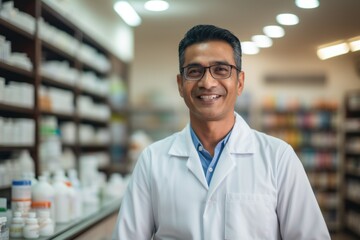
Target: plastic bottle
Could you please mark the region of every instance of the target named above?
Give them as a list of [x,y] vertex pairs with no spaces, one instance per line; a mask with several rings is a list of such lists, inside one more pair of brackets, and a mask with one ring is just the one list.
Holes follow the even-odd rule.
[[50,217],[50,212],[48,211],[41,211],[38,216],[39,226],[39,232],[40,236],[50,236],[54,234],[54,232],[55,228],[54,223]]
[[9,240],[9,230],[6,224],[7,224],[7,217],[0,217],[0,239],[3,240]]
[[14,212],[14,213],[10,227],[10,237],[13,238],[22,238],[23,236],[23,232],[24,224],[25,226],[24,220],[22,217],[21,212]]
[[26,180],[30,180],[31,181],[31,185],[32,187],[38,182],[36,178],[35,177],[35,173],[33,172],[22,172],[22,179]]
[[18,159],[20,164],[21,168],[20,168],[22,172],[26,172],[27,173],[29,172],[35,174],[35,170],[34,161],[31,156],[28,150],[24,150],[22,151],[21,151]]
[[69,197],[68,188],[64,182],[64,178],[60,174],[56,174],[54,180],[53,186],[55,190],[55,222],[58,223],[65,223],[69,221],[70,220],[69,213],[70,204]]
[[46,202],[50,203],[50,217],[55,220],[55,190],[53,186],[47,181],[47,177],[43,176],[39,176],[39,180],[38,181],[32,188],[32,201],[35,202]]
[[7,213],[7,199],[5,198],[0,198],[0,217],[4,217],[8,215],[6,215]]
[[28,217],[25,221],[25,225],[23,229],[23,237],[27,239],[34,239],[39,238],[39,228],[38,221],[36,217],[36,213],[32,212],[31,211],[28,215]]
[[37,216],[41,215],[42,212],[48,212],[50,217],[51,207],[51,202],[45,201],[39,202],[41,201],[33,201],[32,204],[32,211],[34,211],[35,212]]
[[81,217],[83,212],[83,203],[82,190],[80,184],[80,182],[77,176],[77,171],[74,169],[69,169],[68,172],[69,182],[70,180],[73,190],[74,188],[75,195],[73,201],[73,219],[75,219]]
[[12,211],[14,212],[20,210],[22,211],[23,216],[27,214],[31,207],[31,181],[29,180],[13,180],[12,183],[11,193],[12,199]]

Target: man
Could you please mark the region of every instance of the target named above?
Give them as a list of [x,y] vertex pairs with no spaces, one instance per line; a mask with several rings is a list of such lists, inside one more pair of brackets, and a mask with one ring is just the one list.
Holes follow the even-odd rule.
[[139,159],[124,197],[114,235],[114,239],[129,240],[161,239],[208,240],[231,239],[242,240],[258,239],[319,240],[331,239],[320,210],[300,161],[290,146],[282,141],[251,129],[234,110],[236,99],[242,92],[244,85],[244,73],[241,69],[241,49],[239,40],[230,31],[210,25],[198,25],[189,30],[179,45],[179,53],[180,73],[177,77],[178,91],[189,109],[190,123],[182,131],[151,145],[144,150]]

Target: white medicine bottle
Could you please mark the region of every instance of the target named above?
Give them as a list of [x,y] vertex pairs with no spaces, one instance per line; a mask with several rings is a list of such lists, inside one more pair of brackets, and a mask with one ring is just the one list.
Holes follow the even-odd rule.
[[19,238],[23,237],[24,220],[22,217],[21,212],[14,212],[14,213],[10,227],[10,237],[13,238]]
[[67,223],[70,219],[69,213],[70,205],[70,201],[68,187],[66,186],[64,177],[60,174],[56,174],[54,180],[53,186],[55,191],[55,222],[58,223]]
[[23,229],[23,237],[26,239],[34,239],[39,238],[39,228],[38,221],[34,212],[29,212],[28,217],[25,222],[25,225]]
[[54,223],[50,217],[50,212],[46,211],[41,211],[38,216],[39,228],[39,232],[40,236],[50,236],[54,234],[54,231],[55,227]]
[[48,182],[47,177],[43,176],[39,176],[39,180],[38,181],[32,188],[32,201],[35,202],[50,202],[50,217],[55,220],[55,190],[53,186],[49,183]]

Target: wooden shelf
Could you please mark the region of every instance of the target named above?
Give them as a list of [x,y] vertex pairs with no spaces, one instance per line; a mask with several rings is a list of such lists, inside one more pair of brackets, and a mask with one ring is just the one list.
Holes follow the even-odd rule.
[[74,121],[75,119],[74,114],[68,113],[62,113],[56,112],[45,110],[41,110],[41,114],[45,116],[53,116],[59,118],[57,119],[65,120]]
[[2,113],[7,117],[13,116],[14,117],[18,117],[33,118],[34,116],[34,110],[29,108],[21,107],[15,105],[0,103],[0,113]]
[[50,55],[50,58],[55,58],[54,55],[58,55],[57,60],[59,57],[72,63],[74,63],[76,60],[74,56],[65,51],[43,40],[41,40],[41,44],[44,49],[43,51],[46,53],[47,52],[51,52],[47,54]]
[[0,29],[1,35],[8,35],[5,33],[16,34],[28,39],[29,40],[34,40],[35,38],[35,36],[27,31],[21,28],[1,17],[0,18]]
[[0,145],[0,152],[8,152],[24,150],[34,151],[35,149],[35,147],[34,146],[22,145]]
[[34,73],[31,71],[29,71],[19,67],[11,65],[5,62],[1,61],[0,62],[0,69],[2,73],[0,76],[3,74],[6,75],[10,74],[12,75],[16,75],[20,77],[25,77],[26,79],[25,81],[23,80],[21,81],[27,82],[32,82],[33,84]]
[[69,90],[74,92],[75,90],[75,86],[70,84],[58,81],[50,78],[46,76],[42,76],[42,84],[53,87],[60,88],[65,90]]

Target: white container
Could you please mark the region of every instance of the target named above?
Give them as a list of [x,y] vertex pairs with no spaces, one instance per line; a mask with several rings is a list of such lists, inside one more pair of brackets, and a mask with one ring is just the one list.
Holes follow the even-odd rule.
[[20,212],[15,212],[13,216],[12,221],[10,227],[10,237],[13,238],[22,238],[23,236],[23,229],[25,224],[21,214]]
[[7,215],[7,199],[5,198],[0,198],[0,217],[8,216]]
[[30,210],[31,202],[31,181],[29,180],[13,180],[12,183],[11,194],[12,192],[12,211],[14,212],[20,209],[17,208],[22,208],[19,210],[21,210],[23,214],[27,214],[28,210]]
[[58,223],[65,223],[69,221],[70,220],[69,211],[70,205],[68,188],[64,182],[64,179],[60,176],[55,176],[54,182],[53,186],[55,191],[55,222]]
[[40,236],[50,236],[54,234],[54,232],[55,228],[54,223],[50,217],[50,212],[48,211],[42,211],[38,213],[39,228],[39,232]]
[[3,240],[9,240],[9,230],[7,226],[7,217],[0,217],[0,239]]
[[28,215],[28,217],[25,222],[25,225],[23,229],[23,237],[26,239],[34,239],[39,238],[39,228],[38,221],[34,212],[30,212]]
[[44,176],[39,176],[39,180],[38,181],[32,188],[32,201],[35,202],[49,202],[50,204],[50,215],[52,219],[55,219],[55,205],[56,207],[55,200],[55,190],[53,186],[49,183],[48,182],[46,177]]
[[35,170],[34,161],[31,156],[29,152],[30,151],[24,150],[22,151],[21,152],[19,158],[19,162],[21,166],[22,172],[24,172],[28,173],[29,172],[33,177],[35,174]]

